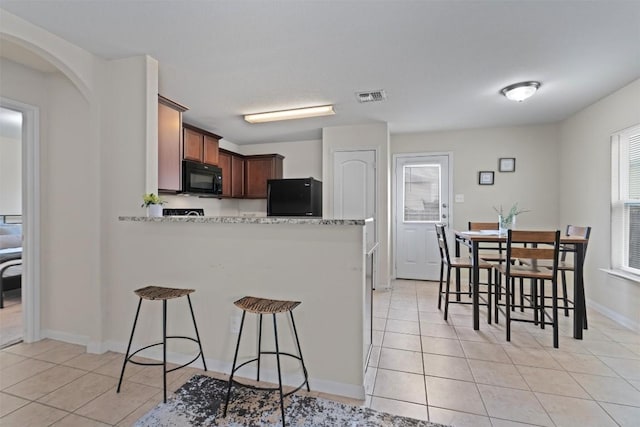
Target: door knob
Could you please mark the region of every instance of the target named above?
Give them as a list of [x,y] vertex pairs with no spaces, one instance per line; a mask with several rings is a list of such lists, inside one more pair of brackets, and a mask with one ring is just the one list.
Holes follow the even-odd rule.
[[443,203],[442,206],[443,208],[447,208],[448,207],[446,203]]

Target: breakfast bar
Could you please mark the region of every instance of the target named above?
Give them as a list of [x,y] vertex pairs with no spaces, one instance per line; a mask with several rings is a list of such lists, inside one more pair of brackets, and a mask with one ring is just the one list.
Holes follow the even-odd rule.
[[[371,228],[372,220],[339,220],[314,218],[173,216],[169,217],[119,217],[116,257],[112,265],[120,266],[109,272],[108,294],[113,305],[120,307],[119,313],[134,313],[136,301],[132,291],[147,285],[168,286],[195,289],[192,300],[207,365],[210,370],[229,374],[238,331],[240,312],[232,303],[246,295],[273,299],[302,301],[296,312],[296,324],[309,375],[310,389],[364,399],[364,372],[371,345],[371,302],[372,282],[368,280],[366,258],[373,248],[371,238],[367,239],[367,230]],[[111,350],[124,352],[132,318],[112,315],[107,323]],[[173,334],[192,327],[182,307],[172,309],[169,304],[168,315]],[[168,359],[175,364],[187,361],[194,348],[177,344],[168,350]],[[152,341],[161,335],[156,321],[139,325],[140,335]],[[284,366],[283,383],[293,385],[300,383],[298,365]],[[261,378],[278,383],[275,368],[266,362],[261,370]],[[255,357],[256,343],[248,342],[240,348],[239,358]],[[245,333],[255,334],[256,323],[244,324]],[[251,377],[254,373],[248,368],[236,375]],[[285,328],[292,326],[282,321],[283,336],[289,335]],[[291,347],[294,343],[283,340],[282,345]],[[145,356],[158,359],[158,355],[150,352]],[[267,335],[264,342],[274,342]]]

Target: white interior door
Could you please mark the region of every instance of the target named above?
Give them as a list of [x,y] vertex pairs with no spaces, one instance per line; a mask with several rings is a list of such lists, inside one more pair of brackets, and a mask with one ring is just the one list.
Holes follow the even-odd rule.
[[439,280],[440,259],[434,224],[442,222],[448,224],[449,212],[449,157],[445,155],[423,156],[397,156],[395,163],[395,198],[396,238],[395,253],[397,278],[427,280]]
[[374,150],[365,150],[361,151],[340,151],[334,153],[334,174],[333,205],[334,209],[333,216],[337,219],[358,219],[375,218],[376,194],[375,169],[376,158]]

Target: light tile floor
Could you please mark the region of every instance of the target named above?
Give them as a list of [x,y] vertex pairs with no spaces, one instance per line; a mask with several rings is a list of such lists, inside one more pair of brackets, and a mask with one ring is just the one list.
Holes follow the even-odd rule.
[[480,330],[472,330],[471,305],[450,304],[448,323],[443,320],[443,313],[437,309],[437,282],[394,281],[392,289],[376,291],[374,297],[374,348],[367,376],[367,400],[371,408],[455,426],[510,426],[529,425],[552,426],[640,426],[640,335],[591,310],[588,314],[589,326],[582,341],[572,338],[572,317],[560,317],[560,349],[552,348],[551,328],[542,330],[532,324],[512,323],[512,342],[506,342],[503,318],[499,325],[486,323],[486,311],[482,308]]
[[[481,322],[481,331],[471,329],[471,306],[451,304],[449,321],[445,322],[437,308],[437,283],[399,280],[393,283],[393,290],[376,291],[374,297],[374,348],[365,380],[367,398],[364,402],[312,392],[312,395],[368,406],[374,409],[455,426],[510,426],[531,425],[554,426],[640,426],[640,334],[626,329],[596,312],[589,311],[589,327],[582,342],[571,338],[571,318],[562,318],[560,349],[552,349],[550,329],[541,330],[530,324],[515,324],[511,343],[506,343],[503,327]],[[0,426],[129,426],[162,400],[161,368],[128,365],[121,393],[115,393],[123,355],[109,352],[102,355],[87,354],[82,346],[46,339],[32,344],[19,344],[0,351]],[[186,368],[170,374],[168,380],[170,391],[174,391],[200,369]],[[227,378],[222,374],[208,372],[212,377]]]

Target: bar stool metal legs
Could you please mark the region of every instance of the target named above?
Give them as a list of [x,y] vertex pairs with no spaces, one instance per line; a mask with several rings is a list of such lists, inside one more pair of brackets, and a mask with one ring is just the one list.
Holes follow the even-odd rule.
[[[195,291],[190,289],[184,289],[166,288],[154,286],[151,286],[134,291],[139,297],[137,309],[120,376],[117,389],[118,394],[120,391],[127,362],[139,365],[152,366],[163,366],[163,395],[165,404],[167,399],[167,373],[171,372],[189,365],[194,362],[199,358],[202,358],[204,371],[207,371],[206,363],[204,356],[193,309],[189,294]],[[137,350],[131,354],[131,347],[143,299],[154,300],[161,300],[163,304],[162,313],[162,341],[157,343],[151,344]],[[194,326],[196,338],[184,336],[167,336],[167,300],[180,297],[186,296]],[[199,352],[193,359],[186,363],[177,367],[168,370],[166,353],[167,343],[167,339],[184,339],[193,341],[197,343]],[[144,350],[158,345],[162,345],[162,362],[139,362],[132,359],[135,355]]]
[[[306,385],[307,391],[310,391],[308,377],[308,373],[302,355],[299,339],[292,311],[300,302],[270,300],[259,298],[249,297],[245,297],[233,303],[243,310],[240,327],[232,368],[230,375],[224,409],[223,416],[226,417],[228,406],[230,400],[232,384],[242,384],[234,380],[234,375],[237,370],[246,365],[253,362],[257,362],[257,380],[260,381],[260,372],[261,356],[265,354],[275,355],[278,375],[278,387],[255,387],[256,389],[265,390],[279,390],[280,406],[283,427],[285,426],[285,414],[284,397],[294,393]],[[258,352],[257,357],[237,365],[238,354],[245,318],[247,311],[258,314],[259,316],[258,337]],[[295,389],[284,394],[282,383],[281,358],[282,355],[298,359],[301,363],[304,379],[303,383]],[[280,351],[280,346],[278,336],[276,313],[288,312],[292,323],[297,353],[297,355]],[[272,314],[273,320],[275,351],[262,351],[262,318],[263,314]]]

